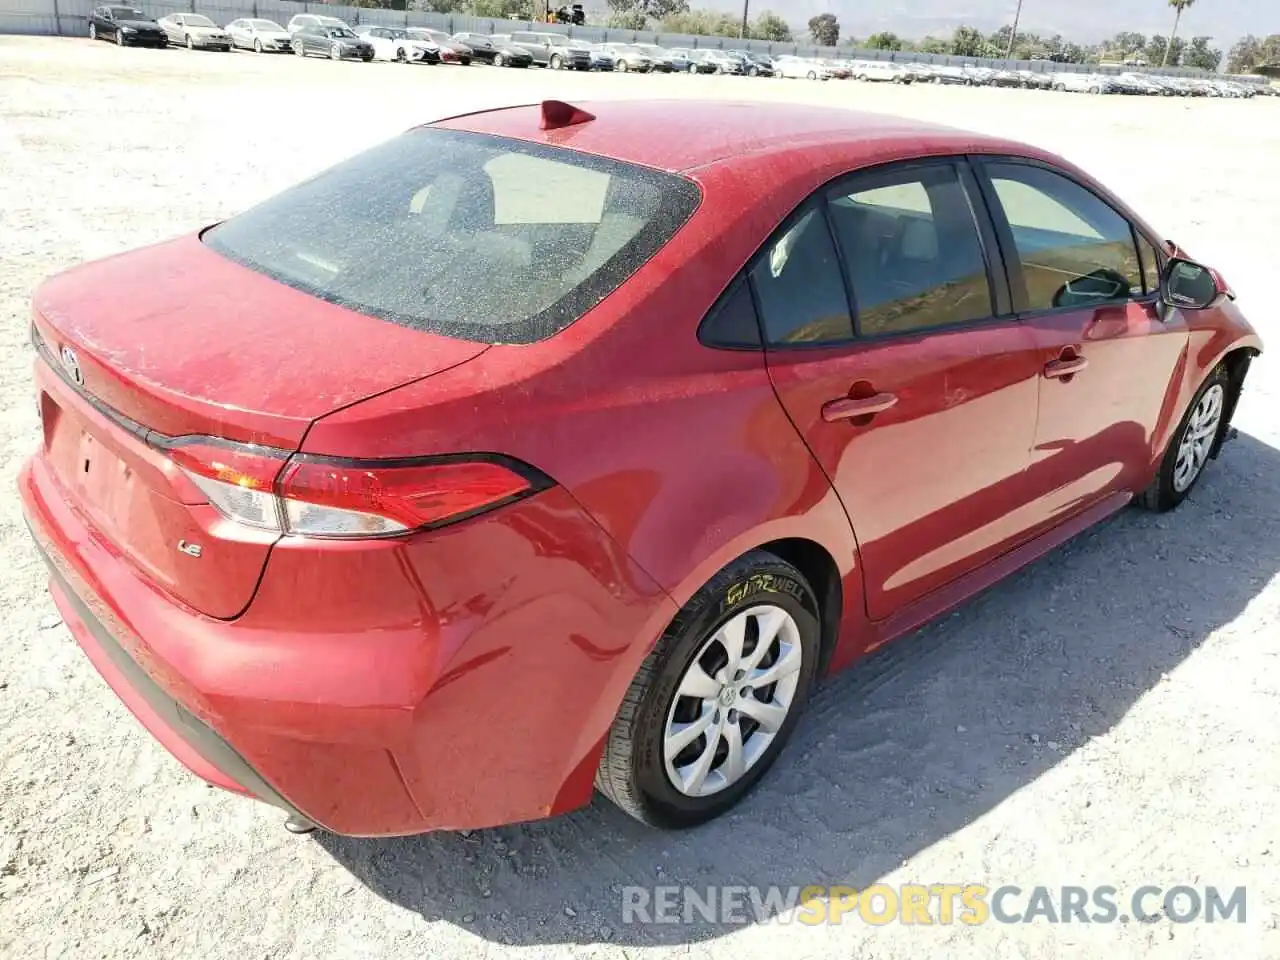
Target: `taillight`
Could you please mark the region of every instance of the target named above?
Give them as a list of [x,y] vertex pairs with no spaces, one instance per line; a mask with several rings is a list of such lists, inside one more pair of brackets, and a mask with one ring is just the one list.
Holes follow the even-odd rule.
[[505,458],[489,456],[455,456],[409,460],[353,460],[300,454],[208,438],[185,438],[164,444],[167,453],[220,513],[237,522],[297,535],[328,538],[351,538],[389,536],[454,522],[497,507],[547,487],[549,481],[533,469]]

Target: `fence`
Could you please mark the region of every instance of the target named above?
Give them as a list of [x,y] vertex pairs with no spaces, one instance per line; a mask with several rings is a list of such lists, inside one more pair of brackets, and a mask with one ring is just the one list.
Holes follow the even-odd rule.
[[[289,0],[144,0],[141,6],[156,17],[176,12],[199,12],[221,24],[246,16],[270,18],[283,24],[296,13],[315,12],[340,18],[353,25],[424,26],[454,32],[507,33],[517,29],[554,32],[593,42],[641,42],[676,48],[747,49],[774,55],[789,54],[835,58],[875,59],[1000,69],[1027,69],[1039,72],[1090,72],[1118,74],[1130,69],[1122,66],[1091,66],[1043,61],[1021,61],[861,49],[847,46],[831,47],[707,36],[676,35],[650,31],[510,21],[462,15],[345,6]],[[87,36],[87,17],[96,0],[0,0],[0,33],[65,36]],[[1204,71],[1187,68],[1143,68],[1143,72],[1177,76],[1207,76]],[[1236,78],[1265,83],[1265,77]]]

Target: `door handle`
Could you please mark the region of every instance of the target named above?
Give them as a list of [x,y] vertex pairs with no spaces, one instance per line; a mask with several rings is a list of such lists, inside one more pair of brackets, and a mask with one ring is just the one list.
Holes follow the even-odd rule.
[[822,407],[822,414],[824,421],[828,422],[874,415],[889,410],[898,403],[898,397],[891,393],[879,393],[872,396],[863,398],[845,397],[827,402]]
[[1046,378],[1052,379],[1069,377],[1084,370],[1088,365],[1088,361],[1085,357],[1077,357],[1057,359],[1046,364],[1043,374]]

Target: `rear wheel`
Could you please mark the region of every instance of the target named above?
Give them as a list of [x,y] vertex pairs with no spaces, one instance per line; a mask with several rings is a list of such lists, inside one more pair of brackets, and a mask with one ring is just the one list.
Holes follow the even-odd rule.
[[816,674],[820,632],[816,597],[800,571],[768,552],[752,551],[721,571],[683,607],[638,671],[627,692],[609,734],[596,781],[597,788],[629,814],[652,825],[675,828],[693,826],[726,812],[754,787],[779,754],[795,726]]
[[331,60],[341,60],[341,49],[339,45],[335,43],[336,44],[331,45],[329,52],[329,56]]
[[699,72],[697,64],[691,63],[688,68],[688,73],[695,75]]
[[493,59],[493,65],[497,67],[504,67],[506,63],[504,55],[501,53],[497,53]]
[[194,45],[192,37],[189,34],[185,36],[185,45],[188,50],[194,50]]
[[88,35],[91,40],[95,40],[98,39],[97,29],[95,24],[90,23],[88,29]]
[[255,38],[253,45],[253,49],[255,53],[262,53],[263,49],[261,41]]
[[1223,428],[1228,398],[1233,387],[1225,367],[1218,365],[1197,392],[1166,451],[1157,474],[1151,485],[1137,498],[1141,506],[1161,512],[1175,508],[1187,497],[1200,478]]
[[808,71],[807,78],[811,80],[816,80],[817,76],[816,71]]
[[399,63],[408,63],[408,57],[406,51],[402,46],[396,49],[395,61]]
[[628,66],[627,61],[619,59],[615,64],[615,68],[618,72],[622,72],[624,73],[628,71]]
[[300,57],[305,57],[305,50],[302,42],[298,40],[294,40],[292,44],[293,52]]

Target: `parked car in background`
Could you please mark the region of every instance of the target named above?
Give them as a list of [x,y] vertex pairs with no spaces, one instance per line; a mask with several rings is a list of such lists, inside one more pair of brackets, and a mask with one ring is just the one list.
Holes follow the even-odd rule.
[[996,72],[994,69],[970,65],[966,65],[962,68],[970,86],[990,86],[994,77]]
[[291,43],[295,54],[301,57],[312,55],[328,56],[331,60],[358,59],[368,63],[374,59],[374,49],[371,43],[360,37],[347,26],[303,26],[293,32]]
[[689,73],[701,73],[708,74],[716,72],[716,65],[705,60],[702,55],[702,51],[695,50],[688,48],[675,48],[670,51],[674,57],[678,57],[685,64],[684,69]]
[[668,50],[655,44],[638,43],[633,45],[650,58],[652,64],[651,71],[657,73],[669,73],[674,72],[678,69],[676,60]]
[[569,44],[569,37],[553,32],[517,31],[512,33],[513,42],[531,52],[534,64],[551,69],[568,69],[587,71],[591,69],[591,49]]
[[861,60],[855,62],[852,68],[852,76],[859,81],[890,82],[902,84],[911,83],[914,79],[914,75],[901,65],[892,61],[874,60]]
[[834,59],[824,59],[819,61],[823,65],[827,68],[829,75],[832,79],[838,79],[842,80],[851,78],[853,75],[853,70],[851,66],[842,61]]
[[721,74],[740,75],[745,73],[745,62],[740,58],[732,55],[727,51],[715,49],[707,49],[695,51],[699,62],[706,64],[712,68],[710,72]]
[[207,17],[197,13],[176,13],[160,18],[157,22],[164,31],[169,42],[174,44],[183,45],[190,49],[214,49],[229,53],[233,46],[230,34]]
[[774,58],[774,68],[778,75],[784,78],[796,78],[816,80],[830,80],[830,72],[824,65],[816,61],[792,55],[783,55]]
[[485,34],[474,32],[459,32],[452,35],[452,40],[471,49],[475,60],[501,67],[513,67],[526,68],[532,65],[533,61],[532,55],[528,50],[513,43],[509,35]]
[[749,50],[737,50],[736,53],[744,60],[747,76],[771,77],[775,76],[773,59],[770,55]]
[[1053,89],[1060,91],[1095,94],[1105,94],[1115,92],[1115,86],[1110,77],[1100,74],[1086,73],[1062,72],[1054,74],[1054,82]]
[[317,26],[326,27],[339,27],[351,30],[351,26],[343,20],[332,16],[313,14],[295,14],[289,21],[285,28],[291,35],[304,27],[313,27]]
[[407,28],[406,32],[411,39],[431,41],[440,49],[442,62],[455,63],[465,66],[469,66],[474,58],[474,54],[470,46],[454,39],[444,31],[431,28]]
[[88,20],[88,35],[90,39],[110,40],[121,46],[141,46],[164,47],[168,46],[168,39],[164,30],[152,17],[136,7],[116,5],[105,5],[92,8]]
[[[821,723],[799,722],[815,685],[1016,573],[1020,600],[1036,589],[1059,613],[1048,667],[1035,640],[1010,675],[1069,664],[1074,606],[1097,598],[1061,590],[1062,567],[1090,553],[1089,570],[1120,578],[1132,554],[1175,566],[1216,536],[1214,516],[1260,466],[1255,446],[1242,452],[1225,484],[1175,524],[1117,523],[1090,536],[1128,546],[1039,558],[1129,506],[1174,511],[1212,478],[1262,342],[1219,273],[1177,249],[1095,178],[1050,151],[994,136],[844,109],[684,100],[533,104],[466,114],[408,130],[202,231],[72,268],[37,287],[28,317],[41,430],[15,481],[21,508],[67,633],[159,743],[208,782],[279,805],[297,826],[365,837],[480,828],[552,816],[592,803],[593,789],[653,827],[690,827],[730,811],[762,780],[796,733],[806,757],[718,839],[847,799],[823,781],[823,742],[884,719],[849,685],[826,692]],[[864,735],[910,764],[930,698],[960,695],[971,677],[942,649],[916,691],[897,690],[906,737]],[[78,738],[63,777],[111,762],[112,735]],[[1179,599],[1172,584],[1125,627],[1158,631]],[[892,808],[911,799],[902,783],[861,785]],[[559,828],[617,830],[607,816]],[[952,817],[970,815],[968,797],[952,799]]]
[[291,37],[286,29],[274,21],[260,18],[242,18],[233,21],[227,25],[226,29],[235,47],[252,50],[259,53],[266,52],[288,52],[292,50]]
[[1015,70],[1004,69],[994,70],[989,83],[990,86],[1006,88],[1024,88],[1024,83],[1023,79]]
[[679,48],[666,48],[666,56],[671,61],[674,71],[683,73],[696,72],[690,69],[693,63],[686,50]]
[[615,69],[615,59],[612,52],[599,43],[593,43],[579,39],[571,38],[569,44],[573,49],[585,49],[590,57],[590,69],[594,71],[611,72]]
[[414,39],[409,37],[406,29],[372,24],[358,26],[355,33],[361,38],[369,43],[374,51],[374,59],[407,63],[415,62],[428,63],[440,63],[439,47],[432,41]]
[[1023,87],[1029,89],[1047,90],[1052,88],[1052,75],[1046,72],[1039,72],[1028,69],[1022,69],[1015,71]]
[[644,50],[633,44],[618,42],[603,43],[604,48],[610,51],[615,59],[615,72],[634,72],[647,73],[653,70],[653,60]]
[[970,85],[970,79],[962,67],[951,65],[931,65],[932,82],[944,85]]

